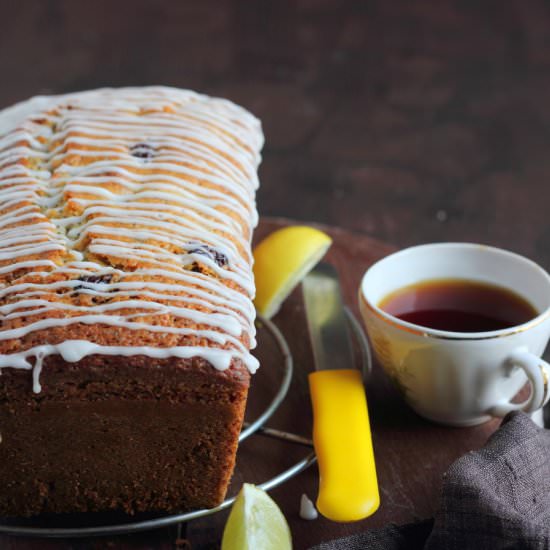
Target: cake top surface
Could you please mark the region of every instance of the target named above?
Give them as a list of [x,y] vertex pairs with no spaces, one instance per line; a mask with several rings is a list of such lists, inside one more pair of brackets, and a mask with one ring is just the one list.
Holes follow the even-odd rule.
[[119,355],[148,355],[152,357],[202,357],[219,369],[225,369],[238,357],[253,371],[258,365],[248,350],[254,346],[254,323],[251,232],[257,220],[254,196],[263,137],[259,121],[245,110],[228,101],[173,88],[149,87],[96,90],[59,96],[36,97],[0,112],[0,367],[33,368],[35,391],[40,391],[39,374],[44,357],[60,354],[66,361],[76,361],[90,354]]

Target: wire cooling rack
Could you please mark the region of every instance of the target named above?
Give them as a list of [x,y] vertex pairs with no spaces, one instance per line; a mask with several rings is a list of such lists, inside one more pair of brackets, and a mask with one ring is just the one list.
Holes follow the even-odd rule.
[[[124,520],[97,526],[67,527],[52,527],[37,525],[39,518],[20,520],[0,518],[0,533],[18,536],[27,536],[51,538],[71,538],[128,534],[177,525],[222,511],[231,506],[237,496],[232,496],[217,507],[209,509],[201,509],[179,514],[165,515],[148,519],[133,519],[126,515]],[[286,443],[301,445],[312,449],[312,441],[302,436],[287,432],[266,427],[265,424],[285,399],[293,376],[294,366],[292,354],[284,336],[274,323],[258,315],[258,324],[266,328],[275,341],[282,355],[283,361],[283,373],[279,388],[269,404],[253,421],[246,423],[239,437],[239,443],[255,434],[271,437]],[[364,333],[359,323],[350,310],[346,307],[346,315],[360,353],[360,361],[364,379],[369,375],[372,364],[370,349]],[[315,453],[311,450],[305,457],[274,477],[257,485],[267,491],[284,483],[306,469],[316,461]]]

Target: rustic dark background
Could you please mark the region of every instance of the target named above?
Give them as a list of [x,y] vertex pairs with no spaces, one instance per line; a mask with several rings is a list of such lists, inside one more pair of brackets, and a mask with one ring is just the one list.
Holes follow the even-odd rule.
[[159,83],[191,88],[239,101],[262,119],[267,140],[261,172],[262,188],[258,197],[261,213],[323,222],[366,233],[399,246],[438,240],[473,240],[504,246],[528,255],[550,268],[550,226],[547,213],[550,196],[550,4],[535,0],[331,1],[325,0],[232,2],[220,0],[166,1],[156,0],[32,1],[2,0],[3,12],[0,40],[0,107],[39,93],[58,93],[96,87]]
[[[161,84],[190,88],[235,100],[262,118],[266,139],[258,200],[261,214],[325,223],[368,235],[396,247],[441,240],[469,240],[498,245],[523,253],[550,269],[550,225],[547,214],[550,200],[550,2],[539,0],[374,0],[227,1],[221,0],[0,0],[0,108],[36,94],[60,93],[102,86]],[[399,418],[393,427],[375,409],[375,442],[382,450],[384,437],[395,445],[380,473],[386,498],[402,478],[398,466],[402,439],[408,435]],[[413,504],[395,499],[387,507],[387,518],[400,521],[431,513],[437,490],[433,485],[440,472],[434,466],[425,480],[425,492],[416,491]],[[359,237],[355,246],[353,234],[340,233],[338,253],[352,263],[355,253],[364,262],[390,249]],[[1,537],[1,548],[62,548],[56,544],[20,542]],[[298,549],[322,536],[307,537],[308,528],[295,519]],[[159,547],[160,540],[155,533],[142,537],[140,548]],[[195,526],[195,536],[213,540],[207,522]],[[279,489],[276,496],[293,503],[297,497]],[[84,543],[77,548],[102,548],[102,541]],[[408,451],[419,460],[411,465],[411,472],[422,460],[422,452]],[[162,548],[169,548],[175,537],[165,534]],[[345,533],[318,522],[326,533]],[[297,484],[315,483],[311,472]],[[464,452],[457,435],[453,453]],[[133,547],[136,539],[127,539],[124,547]]]

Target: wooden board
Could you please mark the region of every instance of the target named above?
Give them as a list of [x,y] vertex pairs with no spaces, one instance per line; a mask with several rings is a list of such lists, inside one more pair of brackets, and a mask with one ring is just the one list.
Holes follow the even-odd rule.
[[[377,364],[367,384],[367,391],[381,495],[381,508],[372,518],[353,524],[339,524],[320,518],[312,523],[299,518],[299,503],[301,494],[306,493],[314,500],[317,491],[318,475],[316,465],[271,492],[287,517],[298,550],[323,541],[394,522],[402,523],[432,516],[437,506],[442,474],[455,459],[470,450],[481,446],[498,425],[498,419],[474,428],[447,428],[430,423],[420,418],[408,408]],[[300,288],[296,290],[274,320],[287,338],[295,359],[295,375],[287,399],[269,423],[271,427],[286,430],[309,437],[311,430],[311,414],[306,374],[312,369],[312,355],[307,336]],[[370,265],[393,250],[391,246],[365,236],[334,228],[320,227],[332,235],[334,242],[327,258],[339,271],[346,301],[358,316],[356,294],[362,275]],[[309,449],[256,436],[242,444],[238,457],[238,466],[233,485],[238,486],[243,481],[259,483],[288,467],[306,454]],[[0,536],[0,548],[13,550],[52,549],[58,550],[104,548],[172,548],[177,537],[175,529],[169,528],[141,535],[73,541],[48,541]],[[194,549],[217,548],[227,516],[227,512],[194,521],[187,525],[186,534]],[[293,222],[282,219],[264,218],[256,234],[257,240],[274,229]],[[271,378],[276,385],[281,371],[265,369],[258,376],[257,386],[269,386]],[[252,385],[251,404],[257,406]]]

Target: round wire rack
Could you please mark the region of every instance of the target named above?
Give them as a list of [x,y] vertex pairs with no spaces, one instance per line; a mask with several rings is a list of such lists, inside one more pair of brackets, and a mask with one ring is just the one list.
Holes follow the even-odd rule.
[[[124,521],[104,525],[73,527],[52,527],[36,525],[34,518],[23,520],[0,518],[0,534],[52,538],[72,538],[128,534],[182,524],[186,522],[222,511],[231,506],[236,499],[236,495],[226,499],[217,507],[209,509],[201,509],[183,513],[162,516],[149,519],[137,519],[133,521],[127,515]],[[278,390],[266,408],[253,420],[245,424],[239,438],[239,443],[256,433],[285,442],[313,448],[311,439],[292,433],[266,427],[265,424],[283,402],[288,392],[294,371],[293,357],[286,340],[277,326],[268,319],[258,316],[257,323],[265,327],[276,343],[283,357],[283,375]],[[348,322],[360,353],[360,363],[364,379],[369,375],[372,364],[372,360],[369,345],[361,326],[349,308],[345,308]],[[311,450],[305,457],[274,477],[257,485],[267,491],[284,483],[306,469],[316,461],[315,453]]]

